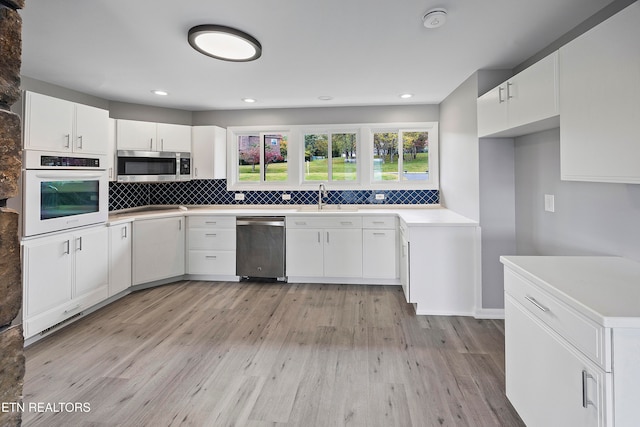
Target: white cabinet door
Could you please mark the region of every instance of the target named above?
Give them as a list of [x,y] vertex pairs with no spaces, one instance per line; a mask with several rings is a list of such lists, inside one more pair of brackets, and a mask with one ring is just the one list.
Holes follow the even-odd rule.
[[183,217],[164,218],[136,221],[134,225],[133,256],[133,284],[136,285],[172,277],[183,275],[185,271],[185,230]]
[[68,101],[26,91],[25,110],[25,128],[24,149],[64,152],[72,152],[72,147],[74,116],[74,104]]
[[157,143],[156,122],[150,122],[127,120],[118,119],[116,125],[116,142],[118,150],[133,150],[156,151]]
[[73,146],[74,152],[78,152],[90,154],[108,154],[108,138],[109,112],[105,110],[81,104],[75,104],[76,122]]
[[115,119],[110,118],[108,121],[108,138],[107,159],[107,163],[106,167],[109,181],[117,181],[116,170],[116,160],[117,162],[116,153],[116,123]]
[[399,258],[400,270],[400,280],[407,303],[412,303],[410,291],[411,286],[409,281],[410,277],[410,262],[409,253],[410,255],[409,242],[406,233],[401,231],[400,248]]
[[478,136],[511,137],[553,128],[558,126],[558,81],[557,52],[554,52],[516,75],[484,95],[478,98],[477,104]]
[[226,179],[226,129],[216,126],[196,126],[192,128],[192,154],[193,176],[196,179]]
[[320,229],[287,229],[286,234],[286,262],[287,276],[320,277],[324,275],[323,248],[323,237],[324,231]]
[[324,276],[331,277],[362,277],[362,229],[328,229],[324,231]]
[[525,423],[531,427],[561,426],[602,427],[606,425],[606,409],[607,395],[610,391],[610,376],[569,346],[506,295],[505,302],[505,334],[506,392],[507,396]]
[[478,136],[481,137],[501,131],[508,128],[508,118],[506,96],[506,83],[504,83],[478,98],[477,103]]
[[71,301],[72,297],[72,276],[73,238],[71,234],[65,234],[54,237],[38,239],[27,242],[24,246],[24,290],[25,300],[23,305],[25,318],[29,318]]
[[131,223],[116,225],[109,228],[109,245],[110,249],[109,268],[109,296],[114,295],[130,287],[132,279],[132,252]]
[[506,83],[506,91],[508,107],[508,121],[509,127],[516,127],[542,120],[558,115],[558,94],[557,69],[558,53],[554,52],[516,75]]
[[362,249],[363,265],[362,273],[363,277],[385,279],[393,279],[398,277],[398,256],[396,234],[395,230],[389,229],[365,229],[363,232],[363,245]]
[[189,152],[191,152],[191,126],[173,124],[157,123],[157,138],[158,140],[157,151]]
[[565,180],[632,183],[640,183],[640,77],[640,43],[640,3],[636,2],[561,48],[559,52],[560,101],[561,178]]
[[102,227],[82,232],[75,233],[72,247],[75,252],[75,281],[74,298],[79,297],[97,290],[108,286],[108,262],[109,256],[108,249],[109,245],[108,240],[108,231],[106,227]]

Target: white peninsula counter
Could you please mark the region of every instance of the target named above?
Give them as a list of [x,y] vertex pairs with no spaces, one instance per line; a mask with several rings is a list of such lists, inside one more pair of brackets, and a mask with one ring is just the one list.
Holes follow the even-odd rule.
[[505,330],[506,390],[508,398],[528,426],[570,425],[581,426],[637,426],[640,417],[640,263],[619,257],[599,257],[507,256],[500,258],[505,267]]

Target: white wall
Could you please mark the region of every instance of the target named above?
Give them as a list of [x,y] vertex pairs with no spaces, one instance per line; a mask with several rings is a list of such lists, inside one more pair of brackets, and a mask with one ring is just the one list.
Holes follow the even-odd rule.
[[221,110],[193,112],[193,125],[215,125],[223,127],[234,126],[289,125],[363,123],[402,122],[414,122],[439,121],[439,110],[438,105],[399,105],[394,106],[328,107],[306,108],[254,109],[238,110]]
[[499,260],[500,255],[516,255],[515,196],[514,139],[499,139],[482,138],[479,143],[480,155],[480,222],[482,230],[482,294],[483,308],[500,309],[504,307],[504,291],[503,268]]
[[[517,138],[515,143],[516,221],[517,251],[519,255],[607,255],[624,256],[640,262],[640,185],[560,181],[560,146],[559,129],[551,130]],[[555,195],[555,213],[544,212],[544,194]]]
[[479,221],[479,152],[477,132],[477,115],[476,100],[478,95],[477,74],[474,73],[448,96],[440,105],[440,177],[441,203],[448,208],[471,219]]

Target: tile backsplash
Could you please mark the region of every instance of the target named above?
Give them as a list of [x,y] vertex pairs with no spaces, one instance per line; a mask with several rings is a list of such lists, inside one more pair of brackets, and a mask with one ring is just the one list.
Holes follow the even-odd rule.
[[[235,191],[228,191],[226,179],[216,180],[194,180],[183,182],[157,183],[123,183],[111,182],[109,188],[109,211],[149,205],[228,205],[236,204],[251,205],[296,205],[317,203],[318,194],[317,190],[295,191],[241,191],[246,196],[242,202],[234,200]],[[330,190],[326,202],[330,204],[439,204],[439,190]],[[385,194],[385,200],[375,200],[375,194]],[[291,194],[291,200],[282,200],[282,193]]]

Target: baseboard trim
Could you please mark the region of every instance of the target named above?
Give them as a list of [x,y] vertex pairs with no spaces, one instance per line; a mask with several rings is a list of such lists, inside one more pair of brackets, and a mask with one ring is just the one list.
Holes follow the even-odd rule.
[[477,319],[505,319],[505,313],[504,309],[477,309],[474,317]]

